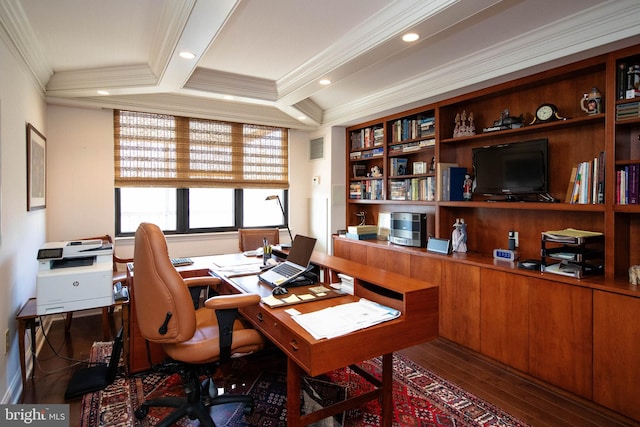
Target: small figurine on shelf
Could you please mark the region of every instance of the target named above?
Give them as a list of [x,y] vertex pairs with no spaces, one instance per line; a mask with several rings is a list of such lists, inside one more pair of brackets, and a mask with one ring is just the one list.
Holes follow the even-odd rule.
[[356,212],[355,215],[359,217],[360,220],[358,225],[361,226],[365,225],[366,219],[366,212],[364,211],[359,211],[361,212]]
[[381,168],[377,165],[376,165],[372,167],[371,170],[370,176],[373,177],[382,177],[382,173]]
[[470,175],[469,174],[465,174],[463,185],[463,200],[467,201],[471,201],[472,199],[472,187],[473,181]]
[[460,253],[467,253],[467,234],[466,225],[463,218],[457,218],[455,223],[453,225],[454,229],[452,232],[452,251]]
[[473,113],[469,113],[468,117],[466,110],[463,110],[462,114],[456,114],[455,119],[455,126],[453,134],[453,138],[459,137],[475,135],[476,134],[475,129],[474,118]]

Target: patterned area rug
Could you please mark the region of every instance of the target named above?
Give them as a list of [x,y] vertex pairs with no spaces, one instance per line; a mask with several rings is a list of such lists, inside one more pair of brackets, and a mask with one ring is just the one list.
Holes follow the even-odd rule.
[[[394,354],[393,361],[394,371],[393,378],[394,426],[422,426],[426,427],[473,426],[489,427],[528,426],[521,421],[414,363],[401,354]],[[229,370],[215,379],[217,384],[234,384],[234,389],[225,392],[251,394],[256,402],[254,414],[247,417],[237,405],[218,406],[212,411],[216,425],[228,427],[269,426],[286,426],[286,381],[282,364],[276,366],[273,361],[284,357],[262,356],[258,353],[254,359],[243,358],[235,360]],[[134,410],[146,398],[183,394],[179,376],[156,373],[147,373],[138,376],[126,377],[120,374],[113,384],[101,391],[85,395],[82,404],[81,424],[86,427],[103,426],[153,426],[167,414],[169,410],[153,408],[142,422],[135,419]],[[342,399],[341,390],[345,390],[348,396],[370,389],[371,385],[347,367],[320,378],[310,379],[303,394],[305,405],[311,406]],[[338,417],[322,422],[321,426],[370,427],[380,426],[380,407],[376,400]],[[95,343],[90,357],[95,361],[107,360],[110,350],[110,343]],[[362,368],[373,374],[381,373],[381,359],[372,359],[361,364]],[[183,426],[198,425],[185,417],[179,425]],[[309,398],[315,393],[315,399]]]

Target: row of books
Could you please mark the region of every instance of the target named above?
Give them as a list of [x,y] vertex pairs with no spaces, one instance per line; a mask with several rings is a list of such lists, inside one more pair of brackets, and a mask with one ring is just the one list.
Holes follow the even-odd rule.
[[363,151],[355,151],[350,153],[350,160],[365,160],[370,158],[379,157],[383,156],[384,152],[384,148],[380,147],[369,150]]
[[358,181],[350,183],[349,195],[350,199],[358,199],[379,200],[383,200],[383,183],[381,179],[373,179],[375,180]]
[[383,145],[384,141],[384,130],[382,126],[375,127],[370,127],[362,129],[357,130],[350,133],[351,145],[351,150],[358,150],[364,148],[369,148]]
[[404,118],[406,119],[399,119],[394,122],[391,127],[391,132],[392,134],[391,141],[397,142],[406,140],[422,138],[434,135],[435,133],[435,117],[418,116],[414,119]]
[[389,155],[394,155],[402,153],[408,153],[420,150],[421,149],[435,146],[435,138],[430,138],[417,141],[407,143],[401,144],[396,144],[389,147]]
[[402,200],[425,201],[434,201],[436,192],[435,183],[435,177],[431,176],[430,177],[393,180],[389,181],[389,200]]
[[616,171],[616,184],[615,203],[622,205],[635,205],[639,204],[640,182],[640,164],[630,164]]
[[565,203],[580,204],[600,204],[604,203],[604,179],[605,173],[604,152],[602,152],[592,160],[578,163],[572,170],[568,187],[565,199]]
[[640,102],[629,102],[631,103],[620,104],[616,106],[616,120],[619,121],[631,119],[638,118],[640,117]]

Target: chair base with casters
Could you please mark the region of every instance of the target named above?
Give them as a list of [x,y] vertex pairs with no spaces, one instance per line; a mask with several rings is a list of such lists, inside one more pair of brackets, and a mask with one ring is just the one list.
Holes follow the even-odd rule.
[[[183,381],[186,397],[161,397],[143,402],[135,411],[135,417],[139,420],[144,419],[148,414],[150,408],[155,407],[177,408],[155,426],[160,427],[169,427],[187,415],[191,419],[198,419],[201,426],[216,427],[210,415],[210,407],[218,405],[233,403],[243,404],[243,413],[250,416],[253,412],[254,404],[253,397],[246,395],[236,395],[228,394],[211,396],[210,390],[217,390],[214,386],[210,388],[211,376],[218,366],[215,366],[209,372],[200,365],[185,365],[176,361],[176,367]],[[207,380],[200,382],[200,372],[208,376]],[[171,367],[163,366],[162,371],[171,371]],[[174,362],[169,362],[170,366]]]

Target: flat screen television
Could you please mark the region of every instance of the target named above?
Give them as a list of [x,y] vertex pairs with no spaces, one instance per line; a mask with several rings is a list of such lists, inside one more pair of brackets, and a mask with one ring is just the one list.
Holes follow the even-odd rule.
[[504,195],[507,200],[514,196],[532,194],[543,194],[548,192],[548,140],[544,138],[534,140],[510,143],[476,148],[472,150],[474,175],[475,175],[474,192],[487,195]]

